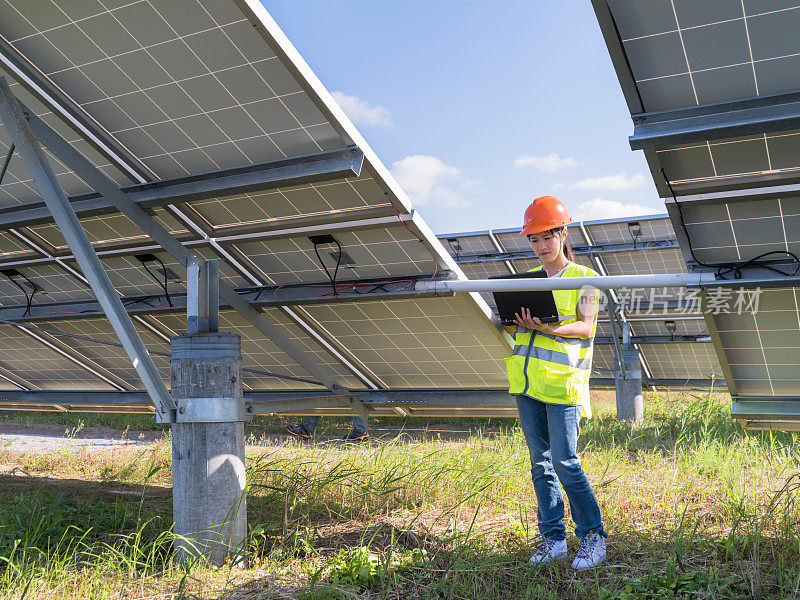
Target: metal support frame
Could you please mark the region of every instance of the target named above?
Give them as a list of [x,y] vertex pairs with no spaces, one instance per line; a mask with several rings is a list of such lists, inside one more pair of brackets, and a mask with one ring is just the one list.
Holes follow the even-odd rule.
[[219,331],[219,263],[215,260],[208,261],[196,259],[191,259],[187,267],[187,334],[213,333]]
[[[698,343],[712,343],[711,337],[707,335],[698,336],[690,335],[673,336],[665,335],[644,335],[640,336],[634,335],[630,335],[626,336],[623,329],[622,346],[620,349],[615,343],[615,347],[620,351],[634,349],[637,344],[675,344]],[[614,337],[605,336],[600,337],[595,337],[594,344],[614,344],[615,342]]]
[[699,270],[691,273],[676,273],[668,274],[580,277],[549,279],[551,278],[489,279],[422,281],[415,283],[416,291],[433,291],[439,293],[515,291],[546,290],[571,290],[592,287],[599,289],[693,287],[704,289],[719,287],[793,287],[800,286],[800,275],[786,276],[767,274],[763,277],[720,280],[716,279],[714,270]]
[[[296,390],[244,391],[246,418],[258,414],[329,414],[350,415],[354,413],[364,415],[367,409],[372,416],[379,410],[383,414],[397,414],[393,409],[400,406],[408,416],[420,415],[419,409],[448,409],[457,415],[461,409],[480,409],[491,415],[491,409],[516,409],[515,398],[504,389],[456,389],[350,390],[347,395],[339,396],[326,395],[316,390]],[[108,412],[145,411],[152,406],[145,392],[131,391],[67,391],[14,390],[0,392],[0,410],[50,410],[69,411],[102,410]],[[683,388],[712,387],[725,388],[725,381],[720,379],[648,379],[643,381],[646,385]],[[614,387],[616,379],[599,377],[590,379],[591,386]]]
[[[504,253],[506,250],[501,242],[495,233],[493,229],[488,230],[488,236],[492,244],[498,252]],[[517,272],[516,268],[510,260],[505,260],[504,263],[506,267],[509,271],[509,273],[513,274]]]
[[629,138],[631,149],[637,150],[670,146],[719,139],[726,139],[756,134],[800,129],[800,93],[790,93],[681,109],[646,113],[633,114],[634,134]]
[[[578,247],[573,247],[573,254],[578,255],[592,255],[616,252],[628,252],[654,250],[680,247],[677,239],[664,239],[652,241],[640,242],[636,244],[628,243],[609,244]],[[521,260],[529,260],[537,258],[536,252],[532,251],[495,252],[461,255],[454,260],[459,264]]]
[[[130,200],[146,208],[150,208],[187,201],[244,193],[256,189],[262,190],[282,186],[291,185],[299,181],[321,181],[358,176],[363,165],[363,154],[358,148],[344,148],[301,157],[279,160],[203,174],[151,183],[143,183],[122,188]],[[16,227],[49,221],[51,217],[46,208],[37,203],[0,209],[0,228]],[[113,204],[106,198],[96,193],[70,197],[70,202],[78,215],[85,216],[108,213],[116,210]],[[32,129],[42,139],[37,124],[32,122]]]
[[[148,235],[167,252],[186,267],[195,256],[140,206],[131,200],[120,188],[42,120],[32,115],[30,119],[31,127],[39,138],[55,156],[71,169],[90,186]],[[261,313],[240,296],[235,289],[224,281],[219,281],[219,297],[240,314],[317,380],[334,393],[343,393],[344,387],[337,382],[333,373],[328,367],[319,364],[286,336]]]
[[772,397],[768,398],[754,397],[733,398],[731,416],[740,420],[746,430],[767,430],[800,431],[800,397]]
[[[402,298],[419,298],[435,296],[435,292],[416,292],[412,283],[393,284],[395,289],[376,289],[367,293],[343,290],[336,296],[320,296],[322,287],[330,284],[327,280],[296,286],[261,285],[236,290],[243,300],[257,307],[282,307],[323,303],[352,302],[364,302]],[[25,305],[10,305],[0,307],[0,321],[28,321],[73,319],[88,318],[103,315],[102,308],[95,300],[32,303],[30,312],[23,319],[21,315],[26,309]],[[164,296],[126,296],[121,298],[128,312],[135,315],[152,313],[171,312],[187,308],[189,299],[186,293],[170,293],[171,306]],[[366,279],[337,281],[337,286],[356,285],[358,289],[376,288],[371,282],[385,281],[385,279]],[[410,282],[420,280],[430,280],[430,275],[415,275],[398,278]],[[218,303],[219,308],[231,308],[225,301]]]
[[119,296],[111,283],[55,175],[48,163],[45,155],[5,79],[0,76],[0,116],[28,171],[37,186],[62,233],[131,361],[144,386],[162,417],[168,416],[175,405],[160,375],[139,336]]

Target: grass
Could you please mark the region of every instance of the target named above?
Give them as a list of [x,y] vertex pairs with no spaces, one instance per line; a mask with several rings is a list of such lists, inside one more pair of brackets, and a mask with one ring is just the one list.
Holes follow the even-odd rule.
[[580,440],[582,461],[598,497],[610,537],[608,564],[589,572],[573,573],[566,562],[534,570],[526,562],[536,535],[536,506],[525,443],[517,427],[479,429],[463,442],[405,437],[358,446],[278,444],[249,447],[248,546],[235,568],[177,567],[170,554],[170,445],[167,439],[139,452],[20,454],[7,447],[0,450],[1,471],[18,473],[0,477],[0,599],[77,598],[299,598],[527,598],[631,600],[641,598],[800,598],[800,477],[796,433],[745,433],[731,417],[728,396],[656,393],[646,397],[647,416],[641,425],[616,422],[609,401],[596,406],[597,417],[584,425]]

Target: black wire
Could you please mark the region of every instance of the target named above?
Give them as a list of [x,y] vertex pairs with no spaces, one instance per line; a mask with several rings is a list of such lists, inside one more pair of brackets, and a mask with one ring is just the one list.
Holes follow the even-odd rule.
[[338,274],[338,270],[342,259],[342,246],[334,237],[334,241],[338,247],[338,252],[336,265],[333,276],[332,276],[322,260],[318,250],[319,243],[314,243],[314,250],[317,257],[327,276],[331,283],[334,297],[339,294],[336,288],[336,278]]
[[[709,263],[701,261],[696,256],[683,215],[681,204],[678,200],[670,181],[663,167],[661,172],[668,186],[671,195],[678,210],[681,226],[686,236],[691,256],[699,266],[716,269],[715,278],[725,280],[727,275],[733,273],[735,279],[742,279],[742,270],[750,268],[763,268],[787,277],[795,276],[800,270],[800,258],[793,252],[781,250],[769,251],[744,261],[716,263]],[[763,261],[764,258],[773,255],[787,256],[795,263],[795,270],[790,274],[770,265],[776,263],[781,264],[786,261]]]
[[3,273],[9,281],[22,291],[26,299],[26,309],[22,316],[24,317],[30,314],[32,303],[33,294],[35,293],[35,287],[33,288],[33,292],[29,297],[27,290],[18,282],[13,278],[13,276],[6,273]]
[[634,249],[638,248],[637,247],[637,242],[638,238],[642,235],[642,232],[640,228],[637,233],[634,235],[632,231],[629,228],[629,233],[630,233],[633,240]]
[[15,146],[12,142],[2,167],[0,170],[0,185],[2,183],[10,162],[15,150]]
[[30,285],[31,289],[31,293],[27,303],[26,313],[22,316],[29,315],[31,310],[33,299],[37,290],[36,284],[29,278],[25,274],[20,272],[20,274]]
[[156,274],[151,271],[147,265],[147,261],[142,261],[142,264],[148,273],[162,289],[163,291],[169,306],[172,307],[173,303],[169,294],[167,286],[167,272],[163,262],[157,257],[153,257],[161,264],[164,275],[164,279],[163,284]]
[[169,306],[172,307],[173,305],[170,295],[168,291],[168,275],[166,266],[163,262],[159,257],[154,255],[157,261],[158,261],[162,268],[164,276],[164,283],[163,287],[166,298]]

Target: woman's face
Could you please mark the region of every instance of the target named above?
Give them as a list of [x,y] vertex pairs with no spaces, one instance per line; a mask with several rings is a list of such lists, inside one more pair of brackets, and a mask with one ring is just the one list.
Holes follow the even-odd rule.
[[548,263],[558,258],[562,251],[562,235],[558,232],[554,233],[549,231],[546,232],[528,235],[528,239],[532,249],[536,254],[539,259],[543,262]]

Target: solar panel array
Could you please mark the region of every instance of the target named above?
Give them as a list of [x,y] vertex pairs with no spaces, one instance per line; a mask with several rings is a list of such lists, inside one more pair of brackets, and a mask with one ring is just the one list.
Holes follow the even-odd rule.
[[[799,397],[800,315],[795,264],[786,253],[800,251],[800,194],[795,185],[800,167],[800,132],[797,107],[800,69],[800,40],[795,32],[800,21],[800,3],[795,0],[726,2],[719,0],[708,2],[593,0],[593,4],[635,125],[631,146],[643,149],[659,192],[664,199],[680,242],[684,261],[694,270],[716,270],[718,262],[744,264],[766,252],[784,252],[768,256],[786,276],[751,264],[736,272],[722,271],[729,278],[739,277],[748,282],[745,297],[728,297],[732,309],[709,313],[706,321],[729,387],[736,400],[734,414],[748,418],[745,402]],[[733,290],[708,288],[706,300],[718,302]],[[794,409],[783,416],[797,419],[800,413]],[[749,415],[758,421],[758,410]]]
[[[708,337],[708,333],[698,300],[692,301],[685,291],[677,288],[617,290],[617,299],[625,310],[625,317],[631,324],[631,335],[635,337],[660,338],[656,344],[637,344],[641,352],[643,364],[650,380],[691,380],[694,386],[698,378],[710,382],[724,378]],[[576,255],[575,262],[598,270],[596,260],[607,275],[635,275],[685,272],[686,268],[669,218],[665,215],[581,222],[568,226],[568,237]],[[475,279],[526,271],[541,265],[519,228],[459,233],[441,234],[439,238],[468,277]],[[593,372],[595,380],[613,384],[610,380],[616,370],[612,329],[607,312],[599,318]],[[489,305],[495,308],[492,294],[483,294]],[[675,324],[675,330],[671,332],[666,325],[668,321]],[[683,363],[685,370],[678,368]]]
[[[176,0],[101,2],[86,0],[67,2],[0,3],[0,71],[17,97],[117,184],[139,194],[238,173],[271,172],[356,149],[364,155],[360,171],[315,172],[244,187],[220,185],[213,191],[171,198],[165,193],[146,204],[153,218],[200,258],[220,260],[220,277],[237,289],[271,285],[265,316],[296,344],[333,372],[341,384],[354,389],[503,388],[509,344],[489,321],[490,308],[477,296],[383,298],[378,284],[355,289],[362,297],[341,300],[332,296],[328,276],[336,270],[338,281],[371,279],[401,283],[423,277],[463,276],[385,168],[259,2]],[[0,389],[131,390],[142,387],[123,350],[105,343],[116,339],[107,321],[70,304],[94,298],[62,236],[50,217],[41,213],[42,198],[21,161],[13,156],[0,189],[0,311],[18,323],[90,338],[68,337],[3,323]],[[127,309],[136,312],[135,323],[163,378],[169,380],[168,339],[186,331],[185,311],[163,309],[167,294],[178,296],[186,292],[186,270],[111,206],[100,205],[78,216]],[[307,372],[236,312],[222,309],[219,329],[241,334],[246,390],[319,390],[305,382],[273,376],[307,377]],[[97,197],[89,186],[51,154],[47,155],[62,187],[76,206]],[[299,283],[319,286],[319,295],[306,304],[281,305]],[[339,244],[315,245],[308,236],[331,234]],[[5,129],[0,127],[0,153],[7,153],[11,144]]]

